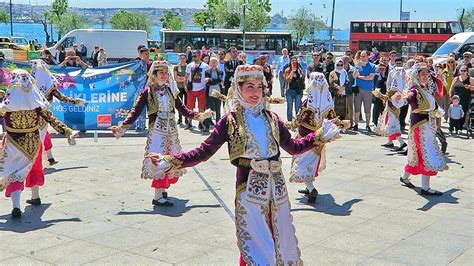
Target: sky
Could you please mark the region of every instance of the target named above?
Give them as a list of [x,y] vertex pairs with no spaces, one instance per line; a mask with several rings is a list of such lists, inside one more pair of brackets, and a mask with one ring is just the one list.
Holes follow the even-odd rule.
[[[335,0],[336,5],[335,9],[334,28],[348,29],[350,20],[395,20],[399,19],[400,0]],[[474,7],[474,1],[468,0],[402,0],[403,6],[403,11],[409,11],[411,15],[411,20],[456,20],[458,12],[462,8],[469,8]],[[110,7],[154,7],[169,8],[178,7],[201,8],[207,0],[99,0],[69,0],[70,6],[79,7],[95,7],[99,8]],[[329,26],[331,19],[332,0],[270,0],[272,7],[272,14],[283,12],[285,16],[290,15],[291,11],[303,6],[309,7],[317,16],[321,17]],[[35,4],[50,4],[53,0],[12,0],[14,4],[17,3],[37,5]],[[9,0],[0,0],[0,1],[9,2]]]

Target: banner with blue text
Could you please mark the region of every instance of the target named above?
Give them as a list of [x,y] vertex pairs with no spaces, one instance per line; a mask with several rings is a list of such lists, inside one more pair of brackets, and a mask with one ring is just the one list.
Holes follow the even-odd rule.
[[[56,117],[72,128],[78,130],[103,130],[113,125],[117,125],[124,120],[131,109],[135,101],[145,86],[146,82],[146,65],[139,61],[123,63],[94,68],[81,69],[79,68],[51,66],[50,70],[59,82],[59,91],[67,96],[75,98],[81,98],[86,100],[85,106],[79,106],[61,102],[55,99],[50,108]],[[138,120],[132,127],[132,129],[144,129],[145,123],[145,112],[143,112]],[[29,70],[30,64],[15,62],[8,64],[8,69],[21,68]]]

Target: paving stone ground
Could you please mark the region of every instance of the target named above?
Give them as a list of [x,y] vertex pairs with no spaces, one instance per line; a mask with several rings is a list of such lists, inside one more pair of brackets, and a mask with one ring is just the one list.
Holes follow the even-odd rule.
[[[68,147],[65,139],[53,138],[55,157],[61,162],[46,170],[46,185],[40,189],[43,206],[35,207],[23,205],[24,215],[19,221],[10,218],[11,202],[2,196],[0,200],[0,265],[92,264],[98,265],[237,265],[239,256],[232,217],[235,189],[235,168],[229,163],[226,147],[222,147],[210,160],[187,170],[187,174],[168,191],[175,208],[154,208],[151,204],[153,193],[149,181],[139,179],[146,137],[133,133],[119,140],[101,133],[98,142],[87,136],[78,140],[78,146]],[[327,146],[327,167],[315,183],[320,193],[315,205],[310,205],[296,192],[302,185],[288,184],[293,216],[303,260],[307,265],[472,265],[474,258],[474,177],[473,140],[448,136],[448,156],[450,170],[442,173],[432,180],[432,187],[445,192],[443,197],[420,196],[418,188],[414,190],[401,186],[398,180],[407,158],[380,147],[385,138],[363,132],[348,133]],[[179,133],[184,151],[197,146],[206,136],[180,129]],[[288,176],[291,157],[284,152],[282,156],[284,173]],[[273,109],[281,115],[285,115],[285,105],[274,105]],[[411,179],[418,187],[422,181],[416,176]],[[24,190],[22,202],[28,198],[30,191]]]

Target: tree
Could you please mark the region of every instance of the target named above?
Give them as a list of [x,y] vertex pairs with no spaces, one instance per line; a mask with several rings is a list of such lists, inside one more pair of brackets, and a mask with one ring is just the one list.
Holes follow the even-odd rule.
[[135,30],[144,30],[150,35],[152,31],[152,26],[151,22],[148,17],[144,14],[139,12],[130,12],[125,10],[121,10],[120,12],[114,13],[110,19],[110,24],[112,25],[112,29]]
[[321,19],[317,18],[314,13],[312,13],[310,9],[306,7],[301,7],[295,11],[294,10],[290,16],[288,26],[292,33],[297,44],[299,44],[302,40],[306,38],[311,37],[311,33],[320,31],[324,24]]
[[196,11],[193,15],[193,23],[198,26],[199,26],[205,30],[207,29],[205,28],[212,24],[212,22],[210,14],[207,10],[198,10],[200,11]]
[[62,17],[67,11],[68,7],[68,0],[53,0],[51,7],[51,11],[49,12],[50,18],[49,18],[56,27],[58,30],[58,40],[60,39],[62,34],[59,30],[59,24],[61,23]]
[[58,31],[58,35],[62,35],[66,33],[75,29],[86,28],[87,26],[85,22],[83,17],[74,12],[68,12],[62,15],[62,19],[60,21],[55,23]]
[[160,18],[160,22],[162,22],[162,28],[173,30],[181,30],[183,27],[183,21],[180,16],[176,13],[171,12],[167,10],[162,18]]
[[43,16],[33,15],[31,19],[32,19],[34,23],[40,23],[43,25],[43,29],[45,33],[46,44],[50,42],[50,36],[48,30],[48,17],[50,16],[48,12],[45,12],[41,15]]
[[469,8],[471,9],[465,10],[463,8],[463,14],[460,18],[461,25],[463,26],[464,31],[474,31],[474,7]]
[[3,10],[0,10],[0,23],[5,23],[6,25],[9,21],[9,17],[7,13]]
[[[269,0],[208,0],[206,5],[208,8],[208,13],[214,16],[216,23],[225,28],[234,28],[245,27],[245,31],[260,31],[267,27],[271,19],[269,15],[271,11],[271,5]],[[246,3],[246,10],[245,23],[243,23],[243,4]]]

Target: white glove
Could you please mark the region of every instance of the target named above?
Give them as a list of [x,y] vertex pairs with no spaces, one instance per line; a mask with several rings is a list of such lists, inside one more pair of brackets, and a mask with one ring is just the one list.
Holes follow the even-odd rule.
[[116,138],[117,139],[119,139],[125,134],[126,130],[126,129],[116,126],[113,126],[108,128],[111,129],[113,134]]
[[339,133],[341,129],[335,124],[329,120],[328,119],[324,119],[322,126],[323,133],[322,135],[322,139],[325,141],[331,141],[338,137]]
[[439,108],[435,110],[434,109],[433,114],[435,118],[440,118],[444,116],[445,112],[442,108],[438,107]]
[[68,140],[68,144],[71,146],[75,146],[76,144],[76,138],[80,137],[79,136],[79,132],[77,131],[73,131],[73,133],[69,136]]
[[165,160],[162,154],[155,153],[151,153],[145,156],[145,161],[150,160],[150,164],[145,162],[144,164],[145,166],[149,165],[149,167],[144,167],[147,169],[143,169],[148,172],[149,176],[157,177],[154,179],[158,179],[163,178],[164,174],[168,172],[172,167],[171,163]]
[[196,116],[196,120],[200,121],[198,122],[203,122],[205,119],[213,117],[212,116],[212,110],[210,109],[206,109],[204,112],[200,113]]

